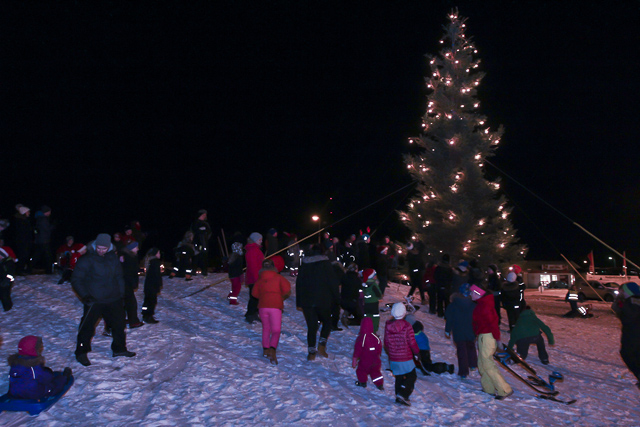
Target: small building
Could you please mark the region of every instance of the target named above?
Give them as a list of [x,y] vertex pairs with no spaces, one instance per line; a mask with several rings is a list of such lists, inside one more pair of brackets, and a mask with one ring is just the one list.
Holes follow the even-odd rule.
[[565,261],[549,261],[532,260],[528,261],[524,261],[519,264],[522,269],[522,273],[524,282],[528,288],[538,288],[541,284],[546,287],[552,282],[563,282],[569,285],[574,283],[576,276],[575,270]]

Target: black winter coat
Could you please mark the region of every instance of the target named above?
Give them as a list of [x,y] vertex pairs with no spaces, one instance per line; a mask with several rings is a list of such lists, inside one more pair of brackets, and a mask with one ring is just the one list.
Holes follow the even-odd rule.
[[347,271],[341,279],[341,299],[349,301],[357,301],[359,297],[359,293],[362,286],[362,281],[357,272],[353,271]]
[[161,260],[156,258],[150,260],[146,271],[144,285],[144,290],[145,294],[157,294],[160,290],[163,284],[162,280],[161,271],[160,264],[161,266]]
[[139,264],[138,260],[137,255],[130,251],[125,248],[118,252],[122,258],[122,265],[124,281],[126,287],[134,290],[138,289],[139,279],[138,274],[139,268]]
[[208,248],[208,243],[210,238],[212,234],[210,226],[208,222],[198,219],[192,224],[191,229],[194,235],[193,243],[200,248]]
[[92,297],[97,303],[110,303],[118,300],[123,299],[125,291],[122,266],[115,252],[111,251],[102,256],[94,252],[90,252],[79,258],[73,273],[71,281],[72,287],[81,299],[88,297]]
[[296,306],[302,308],[307,308],[316,307],[322,309],[330,309],[335,304],[339,304],[339,282],[337,278],[333,267],[327,257],[323,255],[316,255],[303,258],[302,262],[296,282]]

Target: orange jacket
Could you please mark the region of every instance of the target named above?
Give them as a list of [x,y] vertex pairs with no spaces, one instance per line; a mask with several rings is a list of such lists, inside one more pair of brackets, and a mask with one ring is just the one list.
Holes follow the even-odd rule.
[[288,280],[287,280],[275,271],[269,270],[261,270],[259,273],[258,279],[253,288],[252,295],[259,300],[258,308],[277,308],[282,310],[284,308],[283,301],[289,297],[291,293],[291,286]]

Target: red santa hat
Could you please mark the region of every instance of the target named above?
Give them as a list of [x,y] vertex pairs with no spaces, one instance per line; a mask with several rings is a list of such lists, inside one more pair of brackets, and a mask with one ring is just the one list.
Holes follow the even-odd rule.
[[375,278],[377,273],[376,272],[374,269],[368,268],[362,272],[362,277],[363,283],[365,283],[370,279],[371,279]]

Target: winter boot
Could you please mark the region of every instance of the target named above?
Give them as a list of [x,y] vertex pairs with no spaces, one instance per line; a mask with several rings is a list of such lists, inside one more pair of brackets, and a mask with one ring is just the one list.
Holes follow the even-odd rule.
[[328,342],[321,340],[318,345],[318,354],[322,356],[323,357],[328,358],[329,356],[326,350],[327,343]]
[[309,350],[307,357],[307,361],[313,361],[317,358],[316,357],[317,352],[315,348],[310,347]]
[[355,383],[355,385],[361,387],[366,388],[367,385],[365,381],[365,383],[362,383],[356,380]]
[[407,406],[411,406],[411,402],[409,401],[410,400],[399,395],[396,395],[396,399],[395,402],[399,404]]
[[143,319],[144,323],[155,324],[159,323],[159,321],[155,319],[152,315],[147,315],[149,316],[143,316]]
[[278,362],[276,354],[276,348],[272,347],[268,350],[270,350],[270,358],[271,362],[273,365],[277,365],[278,363]]
[[190,274],[186,274],[185,277],[185,281],[191,281],[192,279],[192,278]]
[[87,353],[79,353],[77,354],[76,355],[76,360],[81,364],[84,366],[90,366],[91,364],[88,358]]
[[262,353],[263,358],[269,359],[269,360],[271,359],[271,355],[270,350],[269,348],[263,348],[263,355]]
[[125,350],[124,351],[118,352],[113,352],[112,357],[116,358],[117,357],[134,357],[136,354],[137,353]]

